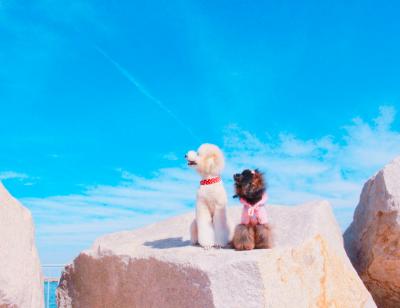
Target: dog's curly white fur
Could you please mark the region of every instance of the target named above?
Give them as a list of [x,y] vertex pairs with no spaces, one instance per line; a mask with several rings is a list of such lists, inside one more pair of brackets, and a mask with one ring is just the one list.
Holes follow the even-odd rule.
[[[192,245],[198,244],[207,249],[213,247],[223,247],[228,244],[230,233],[227,221],[226,208],[228,201],[227,194],[221,180],[217,182],[209,185],[201,185],[197,191],[196,212],[196,217],[190,228],[191,238]],[[199,148],[197,152],[193,151],[189,151],[186,156],[189,165],[195,168],[201,176],[203,180],[211,179],[219,176],[224,167],[224,157],[222,152],[216,145],[208,144],[202,144]]]

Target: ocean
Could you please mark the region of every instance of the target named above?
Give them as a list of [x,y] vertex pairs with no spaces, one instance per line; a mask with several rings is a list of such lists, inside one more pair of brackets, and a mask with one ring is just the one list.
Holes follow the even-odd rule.
[[[56,297],[55,293],[58,283],[53,281],[51,282],[44,282],[44,288],[45,304],[45,308],[55,308],[57,307],[56,302]],[[49,293],[49,297],[48,295]]]

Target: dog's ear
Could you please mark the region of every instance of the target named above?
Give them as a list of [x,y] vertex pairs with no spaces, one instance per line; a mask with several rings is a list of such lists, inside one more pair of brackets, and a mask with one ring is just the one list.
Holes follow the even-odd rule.
[[210,156],[206,158],[205,162],[206,170],[209,172],[211,172],[213,169],[216,163],[216,159],[215,155],[210,155]]
[[254,176],[253,183],[256,188],[260,189],[264,189],[265,187],[264,183],[264,179],[262,173],[258,172],[258,170],[256,170],[256,172]]
[[238,173],[236,174],[234,174],[233,177],[235,183],[240,183],[240,182],[242,178],[242,174]]

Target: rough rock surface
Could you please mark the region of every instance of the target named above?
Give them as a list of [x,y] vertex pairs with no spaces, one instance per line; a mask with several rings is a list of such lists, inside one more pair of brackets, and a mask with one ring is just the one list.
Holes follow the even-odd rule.
[[[111,234],[98,239],[91,249],[83,252],[64,271],[57,292],[60,307],[88,308],[103,307],[253,307],[301,308],[306,307],[376,307],[373,300],[352,266],[344,250],[342,236],[328,203],[321,201],[294,207],[268,206],[267,212],[273,228],[275,245],[273,249],[238,252],[231,249],[217,249],[205,250],[200,247],[189,246],[189,226],[193,218],[193,214],[188,214],[174,218],[134,231]],[[229,215],[239,222],[241,207],[229,208]]]
[[358,206],[355,211],[353,222],[344,234],[346,250],[351,260],[367,287],[370,291],[379,307],[400,307],[400,157],[398,157],[365,183],[363,188]]
[[42,277],[40,263],[34,240],[34,227],[30,211],[21,205],[17,200],[12,197],[0,181],[0,307],[40,308],[44,306]]

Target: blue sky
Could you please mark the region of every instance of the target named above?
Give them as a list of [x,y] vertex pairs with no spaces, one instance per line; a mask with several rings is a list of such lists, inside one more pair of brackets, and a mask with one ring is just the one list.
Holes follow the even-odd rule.
[[37,240],[43,262],[67,262],[103,233],[134,228],[152,221],[193,209],[197,176],[186,168],[182,155],[202,142],[216,143],[224,149],[228,162],[224,175],[227,187],[231,190],[230,174],[246,167],[261,167],[269,178],[271,203],[294,204],[317,198],[325,198],[331,201],[343,229],[350,221],[363,181],[400,153],[400,126],[396,111],[400,111],[400,25],[397,14],[400,5],[395,2],[358,1],[256,1],[252,3],[245,1],[22,1],[0,0],[0,178],[13,195],[31,209],[36,223]]

